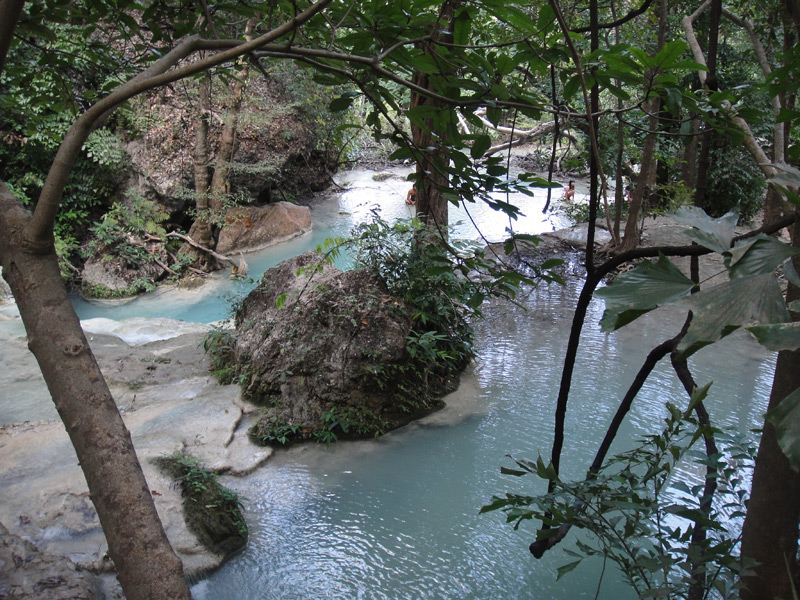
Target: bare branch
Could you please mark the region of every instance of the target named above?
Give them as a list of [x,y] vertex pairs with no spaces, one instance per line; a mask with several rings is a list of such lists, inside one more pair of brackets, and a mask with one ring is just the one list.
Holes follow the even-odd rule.
[[[597,29],[612,29],[621,25],[644,13],[649,8],[653,1],[654,0],[645,0],[641,6],[628,12],[626,15],[610,23],[602,24],[597,25]],[[591,27],[580,28],[572,29],[573,32],[578,33],[583,33],[591,31]]]
[[[768,179],[777,175],[777,170],[765,152],[758,143],[747,122],[738,115],[728,100],[722,103],[724,112],[735,126],[744,134],[744,145],[756,161],[764,174]],[[682,24],[686,38],[696,62],[706,67],[707,63],[702,49],[694,33],[693,25],[696,20],[711,3],[711,0],[706,0],[695,12],[682,18]],[[698,70],[698,74],[701,84],[706,85],[707,76],[705,70]]]
[[171,237],[178,238],[183,240],[193,247],[207,253],[219,261],[223,262],[227,262],[233,267],[240,270],[243,262],[246,269],[243,257],[238,261],[225,255],[218,253],[213,250],[202,245],[186,235],[175,232],[167,233],[167,237]]

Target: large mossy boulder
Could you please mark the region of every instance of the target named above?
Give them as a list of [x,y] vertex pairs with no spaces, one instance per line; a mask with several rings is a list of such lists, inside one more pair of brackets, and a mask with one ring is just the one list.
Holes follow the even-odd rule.
[[406,423],[441,406],[439,398],[445,390],[443,382],[427,375],[425,369],[411,359],[406,348],[406,339],[412,328],[412,319],[402,300],[391,296],[382,284],[363,269],[343,272],[323,262],[319,253],[307,252],[268,271],[257,288],[245,298],[235,317],[236,331],[231,357],[247,398],[265,407],[265,414],[251,432],[252,437],[264,444],[281,444],[307,438],[325,441],[343,437],[365,437],[377,435]]

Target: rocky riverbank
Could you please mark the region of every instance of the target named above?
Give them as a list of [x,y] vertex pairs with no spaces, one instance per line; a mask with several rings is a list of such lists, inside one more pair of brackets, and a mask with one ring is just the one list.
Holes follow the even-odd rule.
[[[154,464],[154,460],[181,451],[198,459],[211,470],[236,475],[250,472],[268,459],[272,450],[251,445],[246,434],[253,408],[240,401],[237,386],[221,386],[208,374],[208,363],[202,348],[203,332],[194,331],[159,341],[132,346],[113,335],[88,334],[89,340],[129,429],[161,519],[172,544],[184,562],[187,575],[195,578],[218,566],[224,558],[206,549],[186,527],[182,512],[180,488]],[[3,501],[0,505],[0,539],[0,597],[34,599],[122,597],[106,553],[106,544],[72,446],[60,421],[37,421],[0,426],[0,487],[3,491]],[[18,340],[17,315],[7,303],[2,312],[3,345]],[[16,363],[14,379],[37,377],[39,370],[31,355]],[[186,326],[175,322],[177,332]]]

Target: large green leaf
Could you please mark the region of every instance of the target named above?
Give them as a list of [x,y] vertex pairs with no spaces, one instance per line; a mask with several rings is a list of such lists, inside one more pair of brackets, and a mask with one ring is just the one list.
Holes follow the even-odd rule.
[[[800,169],[784,164],[773,164],[772,166],[781,171],[776,175],[768,179],[771,184],[776,185],[786,191],[800,187]],[[787,199],[797,206],[797,194],[787,194]]]
[[672,68],[682,54],[688,49],[688,45],[682,40],[673,40],[673,41],[666,43],[655,57],[654,60],[655,64],[663,69],[668,69]]
[[800,287],[800,277],[797,272],[794,266],[792,261],[788,261],[783,267],[783,273],[786,279],[795,286]]
[[800,253],[800,250],[769,236],[761,235],[745,241],[726,253],[726,263],[731,277],[743,277],[771,273],[786,260]]
[[776,406],[766,414],[766,419],[773,424],[779,446],[789,460],[792,467],[795,471],[800,471],[800,387],[784,399]]
[[738,218],[738,210],[731,211],[717,219],[710,218],[702,209],[691,206],[685,206],[678,209],[672,217],[678,222],[695,228],[684,233],[684,234],[708,249],[721,253],[729,250]]
[[759,343],[768,349],[773,351],[794,350],[800,348],[800,322],[793,322],[789,323],[784,323],[764,325],[760,325],[746,328],[755,336]]
[[790,318],[781,290],[775,278],[771,273],[750,277],[736,278],[707,290],[702,291],[687,298],[679,299],[669,303],[680,305],[694,311],[694,317],[686,334],[679,344],[678,350],[682,358],[686,358],[704,346],[719,340],[739,327],[755,323],[763,325],[789,322]]
[[634,269],[617,277],[612,284],[595,292],[597,296],[604,298],[606,302],[606,309],[600,323],[603,331],[613,331],[632,321],[639,316],[670,301],[688,294],[694,285],[669,259],[661,255],[656,263],[645,260]]

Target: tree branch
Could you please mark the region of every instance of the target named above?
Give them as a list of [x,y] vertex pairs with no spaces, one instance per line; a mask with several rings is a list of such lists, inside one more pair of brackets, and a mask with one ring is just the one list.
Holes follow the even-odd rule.
[[[596,25],[596,29],[612,29],[621,25],[644,13],[649,8],[653,1],[654,0],[645,0],[640,7],[632,10],[622,17],[610,23]],[[591,27],[583,27],[570,30],[576,33],[583,33],[591,31]]]
[[175,232],[167,233],[167,237],[171,237],[178,238],[183,240],[193,247],[207,253],[219,261],[227,262],[237,269],[239,269],[243,261],[243,258],[238,262],[232,258],[214,251],[198,243],[188,236],[186,235]]
[[[690,246],[669,246],[638,248],[611,258],[589,273],[579,296],[574,313],[564,361],[556,407],[553,445],[551,455],[551,462],[558,473],[563,443],[566,412],[573,374],[583,326],[591,299],[596,288],[605,276],[624,263],[637,258],[653,258],[663,254],[667,256],[699,256],[713,252],[699,245]],[[762,233],[770,234],[793,224],[798,217],[794,214],[774,223],[768,224],[733,239],[733,243]],[[547,549],[540,545],[532,545],[530,549],[534,555],[541,550],[542,554]]]
[[[754,158],[764,174],[769,180],[779,173],[773,163],[758,143],[747,122],[738,115],[729,101],[722,102],[723,112],[741,132],[744,136],[744,145]],[[707,68],[705,56],[699,43],[694,33],[693,24],[711,3],[711,0],[706,0],[695,12],[682,18],[682,25],[686,38],[696,62]],[[698,75],[702,85],[706,86],[707,76],[705,70],[698,70]]]
[[[649,353],[620,404],[618,408],[590,467],[590,472],[586,479],[591,479],[601,466],[608,452],[625,417],[629,411],[636,396],[659,361],[673,351],[683,333],[678,336],[664,342],[655,348]],[[532,542],[529,547],[530,552],[537,558],[541,558],[545,552],[559,543],[567,534],[572,526],[568,524],[562,524],[554,536]]]

